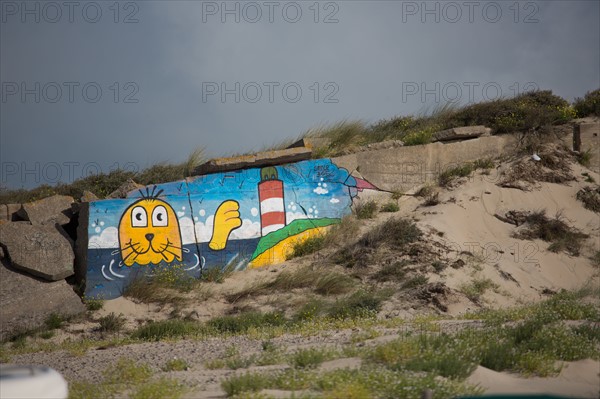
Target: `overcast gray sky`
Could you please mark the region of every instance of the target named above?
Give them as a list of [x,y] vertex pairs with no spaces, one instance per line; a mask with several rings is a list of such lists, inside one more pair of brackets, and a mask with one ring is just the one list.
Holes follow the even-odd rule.
[[600,86],[600,9],[598,1],[459,1],[455,2],[365,1],[260,1],[256,2],[148,1],[115,2],[111,1],[1,1],[0,6],[0,79],[2,86],[0,125],[1,186],[14,188],[66,182],[95,171],[107,172],[112,168],[143,168],[158,162],[181,162],[196,147],[205,146],[209,156],[248,151],[295,136],[313,127],[346,119],[374,122],[382,118],[417,113],[452,100],[466,103],[516,94],[533,88],[549,89],[571,101]]

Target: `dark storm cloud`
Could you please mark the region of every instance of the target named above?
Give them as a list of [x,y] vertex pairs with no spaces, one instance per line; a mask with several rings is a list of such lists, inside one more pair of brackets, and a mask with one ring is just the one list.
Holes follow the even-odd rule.
[[[43,10],[43,2],[27,2],[29,9],[40,6],[40,21],[35,23],[33,14],[26,14],[22,23],[23,2],[3,2],[0,29],[0,75],[3,93],[0,113],[2,185],[28,187],[56,180],[56,164],[63,182],[100,167],[103,171],[132,162],[142,168],[160,161],[180,162],[196,146],[205,146],[212,155],[251,150],[299,134],[313,126],[351,118],[371,122],[396,115],[419,112],[455,98],[462,103],[502,95],[509,96],[531,87],[547,88],[570,100],[600,86],[599,4],[593,1],[518,2],[471,2],[471,11],[461,2],[323,2],[315,9],[314,2],[226,3],[231,13],[223,12],[222,2],[121,2],[118,16],[112,2],[96,2],[81,13],[87,2],[79,2],[70,23],[64,8],[62,18],[54,24],[43,17],[56,18],[51,9]],[[34,93],[22,95],[21,84],[36,92],[35,82],[40,84],[38,104]],[[87,21],[95,18],[95,6],[103,12],[96,23]],[[62,88],[62,97],[53,104],[57,91],[54,83]],[[98,87],[102,90],[101,98],[94,97]],[[222,98],[222,88],[231,91]],[[124,24],[126,17],[137,22]]]

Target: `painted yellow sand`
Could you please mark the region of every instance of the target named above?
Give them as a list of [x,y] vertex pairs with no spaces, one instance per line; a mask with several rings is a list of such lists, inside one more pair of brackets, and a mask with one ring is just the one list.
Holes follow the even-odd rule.
[[324,226],[326,227],[321,227],[310,229],[296,235],[287,238],[281,241],[255,258],[248,266],[250,268],[256,268],[285,262],[287,257],[293,250],[294,245],[316,235],[323,235],[330,226]]

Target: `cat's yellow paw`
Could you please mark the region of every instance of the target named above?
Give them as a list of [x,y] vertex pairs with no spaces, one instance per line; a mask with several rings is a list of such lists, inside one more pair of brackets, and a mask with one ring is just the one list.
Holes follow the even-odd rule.
[[209,248],[215,251],[225,249],[230,233],[242,225],[242,221],[240,217],[238,201],[229,200],[222,203],[218,208],[215,214],[212,237],[209,243]]

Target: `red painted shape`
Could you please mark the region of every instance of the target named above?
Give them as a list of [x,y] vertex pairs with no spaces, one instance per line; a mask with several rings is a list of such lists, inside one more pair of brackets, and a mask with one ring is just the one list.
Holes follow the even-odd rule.
[[270,180],[259,183],[258,187],[259,191],[259,200],[261,201],[272,198],[283,198],[284,195],[283,190],[283,182],[280,180]]
[[261,215],[261,218],[262,226],[265,227],[275,224],[281,224],[285,225],[286,222],[285,217],[285,213],[283,212],[269,212]]

